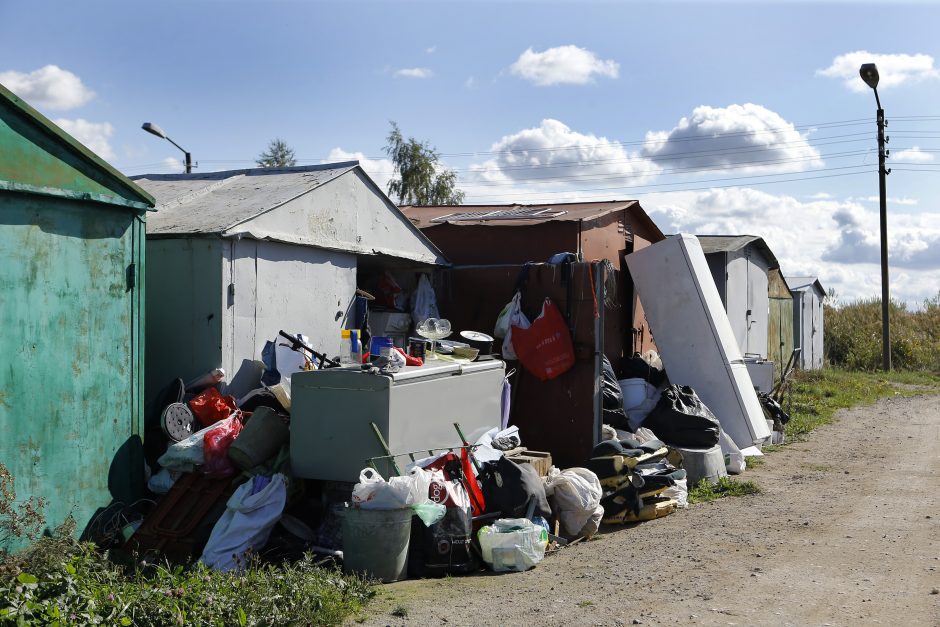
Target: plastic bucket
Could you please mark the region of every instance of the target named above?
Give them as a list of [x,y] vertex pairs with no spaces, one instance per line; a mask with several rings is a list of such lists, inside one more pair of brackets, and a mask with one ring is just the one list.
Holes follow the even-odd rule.
[[343,547],[343,569],[346,574],[354,573],[369,576],[385,582],[392,582],[407,578],[408,554],[411,528],[412,512],[410,508],[391,510],[377,510],[346,508],[343,513],[342,527]]
[[618,381],[623,397],[623,403],[624,409],[631,409],[638,406],[646,400],[647,396],[647,383],[645,379],[639,378],[631,378]]

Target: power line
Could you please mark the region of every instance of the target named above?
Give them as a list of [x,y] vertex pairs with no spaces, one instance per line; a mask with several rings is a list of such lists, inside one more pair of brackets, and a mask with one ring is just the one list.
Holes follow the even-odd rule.
[[[658,184],[656,185],[644,185],[597,188],[557,190],[538,192],[530,192],[514,194],[495,194],[491,195],[485,194],[468,195],[468,198],[500,198],[523,197],[535,199],[539,197],[538,194],[555,194],[574,193],[583,194],[589,192],[616,191],[623,190],[643,189],[662,186],[668,184]],[[864,174],[869,174],[873,171],[869,169],[856,172],[851,172],[805,177],[800,177],[770,181],[763,181],[748,183],[748,186],[756,186],[800,181],[852,176]],[[722,189],[740,187],[739,183],[730,185],[713,185],[698,187],[688,187],[669,191],[679,192],[686,191],[699,191],[715,189]],[[718,179],[722,180],[735,180],[733,179]]]

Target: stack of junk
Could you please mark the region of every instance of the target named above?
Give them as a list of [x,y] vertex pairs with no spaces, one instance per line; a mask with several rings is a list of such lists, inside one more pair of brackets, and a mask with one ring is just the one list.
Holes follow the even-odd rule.
[[[145,452],[153,501],[143,500],[144,512],[103,511],[91,528],[92,538],[140,554],[156,553],[181,564],[196,559],[218,570],[238,570],[254,559],[273,561],[296,558],[310,551],[322,555],[324,563],[342,563],[343,570],[387,582],[410,578],[529,570],[547,554],[593,536],[601,526],[651,521],[687,507],[689,487],[745,470],[744,456],[761,453],[755,446],[740,447],[692,387],[671,382],[660,356],[653,350],[619,359],[616,367],[604,356],[602,382],[602,435],[580,467],[555,468],[550,452],[527,450],[519,425],[510,425],[512,394],[506,362],[547,382],[570,370],[576,360],[569,324],[560,308],[545,298],[538,318],[526,319],[516,298],[499,314],[494,335],[463,330],[450,342],[451,323],[439,315],[429,281],[420,279],[417,287],[422,316],[413,312],[415,337],[406,341],[370,333],[370,327],[342,330],[339,355],[329,356],[313,348],[307,335],[282,332],[265,346],[255,387],[237,399],[225,384],[226,373],[219,367],[187,383],[177,378],[157,396],[146,427]],[[779,433],[788,417],[768,396],[761,396],[768,432]],[[541,342],[546,333],[561,341]]]

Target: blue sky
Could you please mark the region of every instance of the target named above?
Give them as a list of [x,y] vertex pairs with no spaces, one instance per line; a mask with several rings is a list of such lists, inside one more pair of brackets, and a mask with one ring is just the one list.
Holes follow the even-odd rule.
[[879,295],[874,95],[856,79],[859,59],[878,61],[895,170],[888,180],[893,294],[913,305],[940,291],[940,136],[939,7],[926,3],[698,3],[222,2],[44,2],[0,3],[0,80],[129,175],[174,170],[181,155],[173,146],[140,130],[142,121],[156,122],[192,153],[201,172],[250,166],[271,137],[286,139],[303,164],[358,157],[381,185],[390,173],[382,151],[390,119],[398,122],[404,133],[433,143],[457,174],[469,201],[490,203],[638,198],[665,232],[752,233],[766,238],[789,274],[817,274],[844,299]]

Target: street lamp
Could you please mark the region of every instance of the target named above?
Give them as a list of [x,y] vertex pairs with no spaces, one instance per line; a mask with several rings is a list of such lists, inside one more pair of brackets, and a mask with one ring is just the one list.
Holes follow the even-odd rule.
[[886,123],[877,90],[879,79],[879,74],[875,63],[868,63],[861,66],[859,71],[861,79],[874,91],[877,107],[877,118],[879,165],[880,225],[881,255],[882,311],[883,370],[890,371],[892,366],[890,340],[889,313],[889,289],[887,231],[886,176],[890,172],[885,166],[886,154],[885,145],[886,141],[885,132]]
[[192,166],[191,153],[187,151],[180,146],[166,135],[166,134],[158,125],[148,122],[144,122],[141,128],[147,132],[161,138],[165,139],[182,151],[185,155],[185,171],[187,174],[191,174]]

